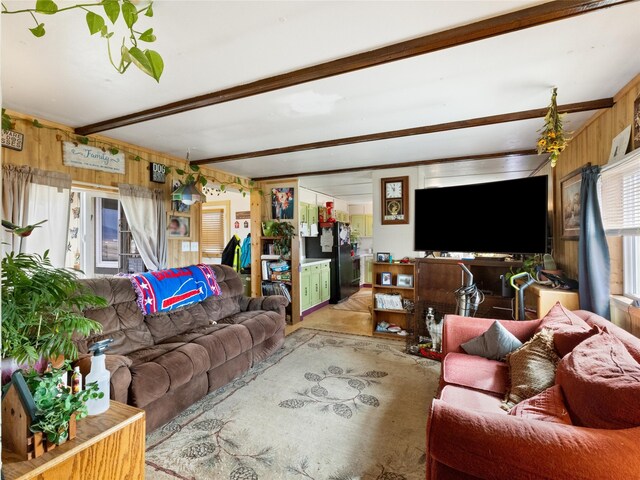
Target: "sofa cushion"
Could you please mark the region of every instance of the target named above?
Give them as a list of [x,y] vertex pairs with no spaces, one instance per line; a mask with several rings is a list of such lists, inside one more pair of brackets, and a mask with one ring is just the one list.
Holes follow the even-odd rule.
[[573,424],[567,410],[560,385],[555,385],[538,394],[523,401],[514,406],[509,412],[509,415],[516,416],[525,419],[539,420],[544,421],[569,425]]
[[160,343],[166,339],[197,328],[207,326],[211,323],[202,305],[198,303],[169,313],[163,312],[151,315],[145,316],[145,322],[153,338],[155,343]]
[[503,360],[507,354],[515,350],[523,344],[499,322],[495,321],[484,333],[462,344],[461,347],[466,353],[479,356],[493,360]]
[[242,325],[248,329],[252,339],[253,345],[257,345],[261,343],[266,339],[270,337],[285,324],[284,318],[276,311],[254,310],[241,312],[222,319],[221,323],[235,324]]
[[505,393],[508,383],[508,368],[506,363],[487,359],[477,356],[454,352],[447,355],[443,362],[443,380],[446,384],[460,386],[488,392],[496,393],[501,395]]
[[222,327],[206,335],[203,335],[191,341],[201,346],[207,351],[210,361],[210,369],[214,368],[239,355],[250,350],[253,346],[252,339],[248,329],[241,325],[223,325]]
[[211,366],[208,353],[202,346],[193,343],[187,344],[174,343],[155,346],[142,352],[134,352],[134,364],[130,367],[132,379],[130,393],[135,406],[142,407],[164,395],[169,391],[174,390],[188,383],[191,379],[208,371]]
[[563,326],[579,326],[587,330],[591,327],[580,317],[564,307],[560,302],[557,302],[543,318],[536,330],[536,334],[545,328],[548,329],[555,330]]
[[559,356],[563,357],[572,351],[576,346],[592,336],[600,332],[602,330],[595,324],[591,329],[587,330],[580,326],[564,326],[557,329],[554,333],[554,347]]
[[498,395],[488,393],[461,387],[451,385],[447,385],[442,390],[440,396],[441,400],[462,408],[466,408],[477,411],[506,414],[506,412],[501,408],[502,398]]
[[581,310],[579,310],[574,313],[580,317],[591,326],[596,325],[602,329],[606,328],[609,333],[617,337],[624,345],[627,350],[636,361],[640,363],[640,338],[614,324],[610,321],[592,312]]
[[556,367],[559,358],[553,347],[553,330],[544,329],[535,335],[519,349],[509,354],[506,359],[509,369],[510,388],[507,394],[503,408],[509,410],[516,404],[541,392],[554,384]]
[[640,364],[633,359],[620,340],[605,330],[584,341],[559,363],[557,378],[558,384],[562,387],[570,413],[575,424],[591,428],[618,429],[640,426]]

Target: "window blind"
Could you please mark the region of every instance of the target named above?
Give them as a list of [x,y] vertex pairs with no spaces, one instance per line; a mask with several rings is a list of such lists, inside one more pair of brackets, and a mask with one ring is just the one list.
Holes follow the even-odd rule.
[[207,256],[219,256],[223,253],[225,236],[224,233],[224,209],[220,208],[203,208],[201,226],[201,239],[200,237],[202,255]]
[[602,184],[601,199],[603,220],[606,233],[610,235],[640,235],[640,150],[636,150],[621,160],[603,168],[601,176]]

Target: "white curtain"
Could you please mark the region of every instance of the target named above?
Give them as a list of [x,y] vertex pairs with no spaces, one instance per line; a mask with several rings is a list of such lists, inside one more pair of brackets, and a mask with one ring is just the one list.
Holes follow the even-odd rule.
[[[3,165],[2,170],[2,219],[13,223],[20,226],[26,225],[29,190],[28,186],[31,181],[32,174],[31,168],[27,166]],[[19,252],[20,248],[21,238],[14,235],[2,227],[2,239],[3,253],[12,251]]]
[[138,187],[127,184],[119,184],[120,200],[134,239],[146,267],[150,270],[158,270],[167,268],[167,237],[166,214],[163,192],[159,190],[152,190],[142,187]]
[[26,222],[30,225],[46,219],[47,221],[34,230],[31,235],[23,239],[21,251],[25,252],[42,254],[48,249],[52,265],[64,269],[67,249],[69,217],[70,213],[70,192],[72,180],[70,175],[58,172],[53,172],[36,169],[32,169],[32,177],[29,186],[29,197]]
[[10,245],[6,248],[18,252],[43,254],[48,249],[52,265],[64,268],[67,245],[67,237],[69,220],[71,177],[67,174],[42,170],[23,166],[5,165],[3,169],[3,218],[19,226],[24,226],[46,220],[27,237],[20,238],[5,232],[4,240]]

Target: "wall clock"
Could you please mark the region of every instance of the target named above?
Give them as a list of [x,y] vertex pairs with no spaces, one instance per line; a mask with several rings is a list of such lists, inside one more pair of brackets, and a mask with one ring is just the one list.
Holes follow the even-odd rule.
[[381,211],[381,223],[384,225],[401,224],[409,224],[409,205],[408,200],[409,176],[402,177],[381,178],[381,196],[382,200]]

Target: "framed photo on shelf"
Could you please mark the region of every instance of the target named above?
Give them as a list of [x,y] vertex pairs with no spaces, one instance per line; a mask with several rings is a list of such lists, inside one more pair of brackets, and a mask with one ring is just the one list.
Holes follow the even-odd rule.
[[390,259],[390,253],[386,252],[379,252],[377,253],[376,254],[376,260],[377,262],[381,262],[388,263]]
[[580,224],[580,196],[582,172],[582,166],[567,175],[561,179],[561,202],[562,224],[562,238],[566,240],[576,240],[579,238]]
[[407,274],[398,274],[397,277],[397,286],[400,287],[413,287],[413,275]]
[[168,236],[169,239],[191,239],[191,234],[190,217],[188,216],[169,214],[167,226]]
[[392,276],[391,272],[381,272],[381,280],[380,284],[384,286],[392,286]]

